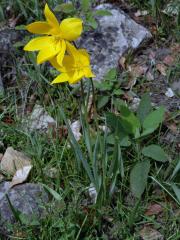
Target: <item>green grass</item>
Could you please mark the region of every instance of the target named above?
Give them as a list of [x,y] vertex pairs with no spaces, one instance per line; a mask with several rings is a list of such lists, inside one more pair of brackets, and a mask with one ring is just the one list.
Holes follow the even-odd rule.
[[[118,91],[120,87],[119,79],[123,76],[118,76],[113,69],[106,76],[104,82],[96,86],[96,100],[97,110],[96,121],[87,122],[87,117],[80,105],[80,87],[72,88],[66,84],[55,86],[49,85],[55,74],[47,64],[40,67],[35,64],[35,54],[25,54],[19,49],[20,56],[25,56],[24,63],[14,59],[17,73],[17,81],[15,86],[8,89],[0,100],[0,139],[4,144],[3,153],[8,146],[25,153],[32,159],[33,169],[29,177],[28,182],[42,183],[55,191],[62,200],[56,200],[51,194],[51,200],[46,207],[47,217],[32,224],[25,219],[20,223],[13,225],[14,233],[13,239],[46,240],[83,239],[87,240],[106,239],[140,240],[140,231],[146,223],[161,232],[166,240],[178,240],[180,235],[179,226],[180,222],[177,211],[179,207],[179,201],[171,186],[172,181],[179,186],[179,172],[173,174],[179,162],[175,144],[169,145],[164,145],[160,142],[165,126],[161,125],[156,128],[153,133],[148,135],[144,138],[135,139],[134,127],[137,120],[133,114],[125,128],[128,140],[124,146],[120,141],[119,137],[122,133],[115,125],[108,122],[107,113],[113,111],[118,113],[118,119],[112,119],[120,124],[126,124],[119,118],[123,115],[122,106],[126,104],[120,99],[124,91]],[[139,162],[143,162],[146,158],[141,151],[143,147],[152,144],[160,144],[171,159],[164,163],[150,160],[151,165],[146,187],[140,198],[136,198],[132,194],[130,179],[132,169]],[[52,135],[51,128],[48,134],[43,134],[38,132],[26,133],[21,126],[21,122],[26,116],[26,109],[33,94],[36,102],[43,106],[50,115],[56,119],[57,125],[56,134]],[[13,1],[16,12],[20,8],[25,20],[29,23],[31,19],[41,18],[42,14],[41,2],[30,0],[25,8],[25,1]],[[64,124],[68,125],[68,120],[81,119],[83,136],[79,143],[74,140],[69,128],[69,137],[62,137],[58,130]],[[147,216],[145,213],[150,203],[159,203],[163,208],[161,215]],[[93,181],[98,193],[98,200],[96,204],[91,204],[86,190]],[[98,129],[98,125],[107,125],[111,129],[111,133],[104,133]],[[132,1],[138,6],[144,8],[149,5],[147,1],[143,1],[145,5],[140,4],[140,1]],[[171,74],[176,75],[179,68],[178,63]],[[2,0],[2,8],[12,2]],[[50,6],[55,6],[57,1],[48,1]],[[55,173],[51,176],[50,172],[55,168]],[[70,141],[73,145],[68,148]],[[159,4],[157,0],[157,6],[159,10]],[[107,97],[103,101],[102,97]]]
[[[9,93],[9,97],[1,100],[2,105],[8,104],[10,108],[0,113],[2,117],[8,113],[15,121],[8,125],[1,121],[1,139],[4,143],[6,147],[11,146],[18,150],[25,152],[32,160],[33,170],[28,181],[33,182],[42,183],[50,187],[62,196],[61,202],[53,200],[47,207],[48,217],[40,221],[37,226],[23,225],[14,225],[15,230],[19,229],[19,232],[28,239],[108,239],[110,236],[116,239],[139,239],[139,232],[143,225],[147,223],[159,230],[164,235],[166,239],[178,239],[178,218],[173,215],[174,210],[171,203],[176,204],[174,200],[157,184],[149,177],[147,189],[141,200],[133,199],[130,193],[129,175],[132,168],[138,159],[138,149],[136,143],[126,149],[122,148],[124,164],[124,175],[123,179],[118,173],[115,191],[112,198],[103,200],[100,205],[83,205],[83,201],[87,199],[87,188],[90,182],[86,173],[81,166],[78,171],[75,154],[74,156],[73,148],[67,148],[67,138],[51,137],[51,134],[45,135],[38,133],[26,134],[21,130],[20,123],[20,118],[17,114],[17,106],[13,104],[17,101],[18,95]],[[41,68],[39,77],[36,71],[36,78],[38,82],[38,86],[36,89],[36,94],[40,104],[43,105],[48,112],[56,118],[60,127],[63,120],[59,110],[59,106],[63,107],[68,118],[72,119],[78,116],[77,96],[69,95],[70,89],[66,86],[62,86],[54,88],[46,83],[45,78],[41,79]],[[165,164],[154,163],[149,174],[165,186],[175,199],[176,198],[172,190],[165,184],[172,174],[178,160],[174,160]],[[163,213],[162,223],[155,217],[148,217],[144,215],[148,205],[152,202],[162,203],[164,208]],[[158,143],[159,138],[162,133],[157,131],[155,135],[148,137],[145,144]],[[80,147],[84,155],[88,157],[86,145],[87,141],[84,137],[80,143]],[[42,94],[48,94],[51,100],[44,106]],[[113,145],[109,144],[107,147],[111,160],[113,156]],[[57,171],[52,179],[48,171],[54,167]],[[173,156],[175,150],[166,146],[166,151]],[[103,119],[104,110],[101,109],[99,117],[103,123]],[[153,194],[154,189],[160,190],[161,195]],[[108,175],[105,181],[108,187],[110,179]],[[30,76],[34,76],[30,65],[29,65]],[[92,141],[95,141],[94,134],[92,131]],[[96,129],[93,123],[90,127]],[[74,113],[70,110],[74,108]],[[99,160],[103,158],[102,154]]]

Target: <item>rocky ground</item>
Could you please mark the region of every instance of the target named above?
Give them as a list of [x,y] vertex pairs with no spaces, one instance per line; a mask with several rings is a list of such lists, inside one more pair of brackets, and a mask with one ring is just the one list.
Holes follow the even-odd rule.
[[[118,4],[115,0],[116,4],[111,3],[98,5],[95,10],[105,9],[109,11],[112,15],[97,17],[98,28],[85,33],[77,43],[77,45],[87,48],[91,55],[92,59],[92,67],[96,75],[95,81],[103,81],[103,77],[108,70],[112,68],[118,68],[118,84],[123,92],[118,99],[125,100],[135,112],[142,96],[146,92],[150,93],[152,104],[155,108],[161,105],[165,106],[166,110],[166,119],[164,125],[165,130],[161,137],[160,141],[164,144],[175,145],[176,152],[179,150],[178,135],[178,118],[180,86],[180,70],[179,66],[180,44],[171,38],[164,39],[163,37],[159,40],[155,39],[155,32],[143,20],[141,13],[137,14],[137,9],[132,10],[129,4]],[[36,183],[28,183],[31,177],[30,172],[33,164],[31,159],[25,155],[21,144],[15,144],[21,151],[12,148],[11,143],[14,140],[7,142],[7,134],[4,129],[4,125],[14,126],[17,120],[19,132],[26,132],[27,135],[34,131],[39,131],[45,133],[53,126],[53,130],[57,125],[57,121],[38,103],[42,103],[41,98],[46,102],[54,101],[48,96],[49,92],[39,97],[34,94],[39,83],[35,82],[26,83],[29,79],[28,73],[25,67],[29,64],[27,58],[24,56],[21,45],[24,44],[27,33],[21,30],[15,30],[15,26],[19,24],[15,20],[9,19],[8,24],[2,24],[0,28],[0,92],[2,99],[0,102],[0,171],[0,232],[4,237],[11,233],[13,228],[12,224],[16,222],[25,224],[30,223],[36,225],[36,219],[45,219],[50,199],[48,194],[52,194],[58,199],[59,195],[48,189],[44,189],[42,184],[38,183],[38,173]],[[164,220],[165,216],[160,217],[166,207],[164,203],[159,203],[149,203],[145,215],[148,218],[153,215],[160,226]],[[156,229],[146,222],[142,228],[140,234],[141,238],[145,240],[167,239],[159,231],[160,227]],[[102,232],[107,233],[106,228],[112,233],[117,231],[119,222],[112,224],[114,218],[109,217],[105,217]],[[81,137],[79,122],[71,125],[77,138]],[[179,214],[177,205],[172,202],[171,217],[173,213]],[[60,136],[67,135],[67,129],[61,127],[58,133]],[[133,198],[128,195],[126,199],[128,206],[132,204]],[[120,239],[107,234],[107,238],[101,239]],[[11,105],[15,105],[16,113],[11,110]],[[158,188],[154,189],[160,192],[151,194],[163,194]],[[13,102],[8,101],[13,95]],[[174,232],[179,230],[172,227]],[[129,239],[141,239],[139,238],[126,238]],[[89,194],[91,199],[93,194]]]

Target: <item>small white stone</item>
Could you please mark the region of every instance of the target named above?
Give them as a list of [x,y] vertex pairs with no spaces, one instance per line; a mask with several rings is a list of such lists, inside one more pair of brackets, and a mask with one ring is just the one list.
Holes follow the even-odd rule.
[[166,96],[170,98],[174,96],[174,93],[172,89],[170,88],[169,87],[165,93]]
[[14,175],[17,170],[23,168],[24,166],[28,166],[31,165],[31,159],[28,157],[22,152],[17,151],[11,147],[8,147],[1,160],[0,167],[0,169],[10,175]]
[[140,98],[134,97],[132,103],[133,104],[129,107],[133,110],[136,111],[138,107],[140,102]]
[[88,189],[88,192],[89,196],[94,204],[96,203],[97,199],[97,192],[93,184],[91,183]]
[[137,17],[144,16],[148,15],[148,11],[147,10],[143,10],[143,11],[138,10],[134,15]]
[[31,132],[35,130],[39,130],[47,132],[49,125],[56,125],[56,121],[47,113],[43,107],[37,104],[36,104],[29,118],[24,120],[23,123],[25,126],[25,130],[27,131],[29,130]]
[[154,78],[153,74],[149,71],[146,73],[146,77],[148,81],[153,81],[154,79]]
[[80,121],[78,120],[74,122],[70,125],[70,126],[76,140],[77,141],[79,141],[81,138],[82,134],[80,133],[81,125]]
[[[81,139],[82,135],[80,131],[81,129],[81,124],[79,120],[77,120],[72,123],[70,122],[72,121],[68,120],[69,122],[70,127],[75,139],[77,140],[75,141],[79,141]],[[67,148],[71,148],[71,146],[68,142]]]
[[100,131],[101,129],[104,133],[105,132],[109,133],[110,131],[110,130],[107,126],[103,125],[101,125],[103,126],[99,125]]

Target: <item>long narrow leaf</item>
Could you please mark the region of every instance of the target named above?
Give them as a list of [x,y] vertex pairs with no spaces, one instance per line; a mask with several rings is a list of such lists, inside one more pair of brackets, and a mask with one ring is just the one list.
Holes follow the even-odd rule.
[[124,176],[124,165],[122,156],[121,147],[120,143],[118,143],[118,158],[120,162],[120,170],[121,178],[125,177]]
[[54,190],[46,185],[45,184],[41,184],[45,189],[46,190],[58,201],[61,201],[62,200],[62,196]]
[[80,148],[78,143],[75,138],[68,121],[62,109],[60,107],[60,113],[68,129],[69,136],[70,138],[70,142],[72,146],[75,153],[77,160],[79,168],[80,166],[80,162],[81,162],[90,180],[95,185],[94,180],[91,170],[90,166],[87,161],[83,155],[83,154]]
[[174,177],[174,175],[175,177],[177,173],[180,172],[180,159],[174,170],[171,177],[171,181]]
[[165,186],[152,176],[149,177],[154,181],[166,192],[173,198],[176,203],[180,204],[180,203],[170,192]]
[[180,188],[179,188],[174,184],[172,183],[171,185],[173,190],[176,195],[177,198],[180,204]]
[[93,173],[95,181],[95,182],[96,187],[97,193],[100,188],[99,182],[98,169],[97,161],[98,157],[99,143],[100,139],[99,141],[99,133],[98,136],[97,136],[94,148],[93,155],[93,160],[92,165],[93,169]]
[[90,135],[89,125],[86,123],[85,118],[83,113],[81,113],[81,122],[83,133],[83,134],[85,141],[86,145],[89,155],[90,160],[92,161],[93,156],[91,155],[93,155],[92,150],[92,145]]

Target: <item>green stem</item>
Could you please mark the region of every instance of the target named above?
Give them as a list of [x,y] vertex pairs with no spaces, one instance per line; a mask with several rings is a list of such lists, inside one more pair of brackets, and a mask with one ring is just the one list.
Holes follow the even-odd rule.
[[95,90],[94,85],[92,78],[90,78],[90,80],[92,88],[93,102],[94,112],[95,118],[97,115],[96,102]]
[[93,108],[94,112],[94,122],[95,120],[96,131],[100,130],[99,129],[98,122],[98,117],[96,105],[96,98],[94,84],[92,78],[90,78],[90,81],[92,88],[93,104],[93,106],[94,110]]
[[84,94],[85,96],[84,91],[83,80],[80,81],[81,93],[81,100],[83,107],[85,104],[85,98]]

